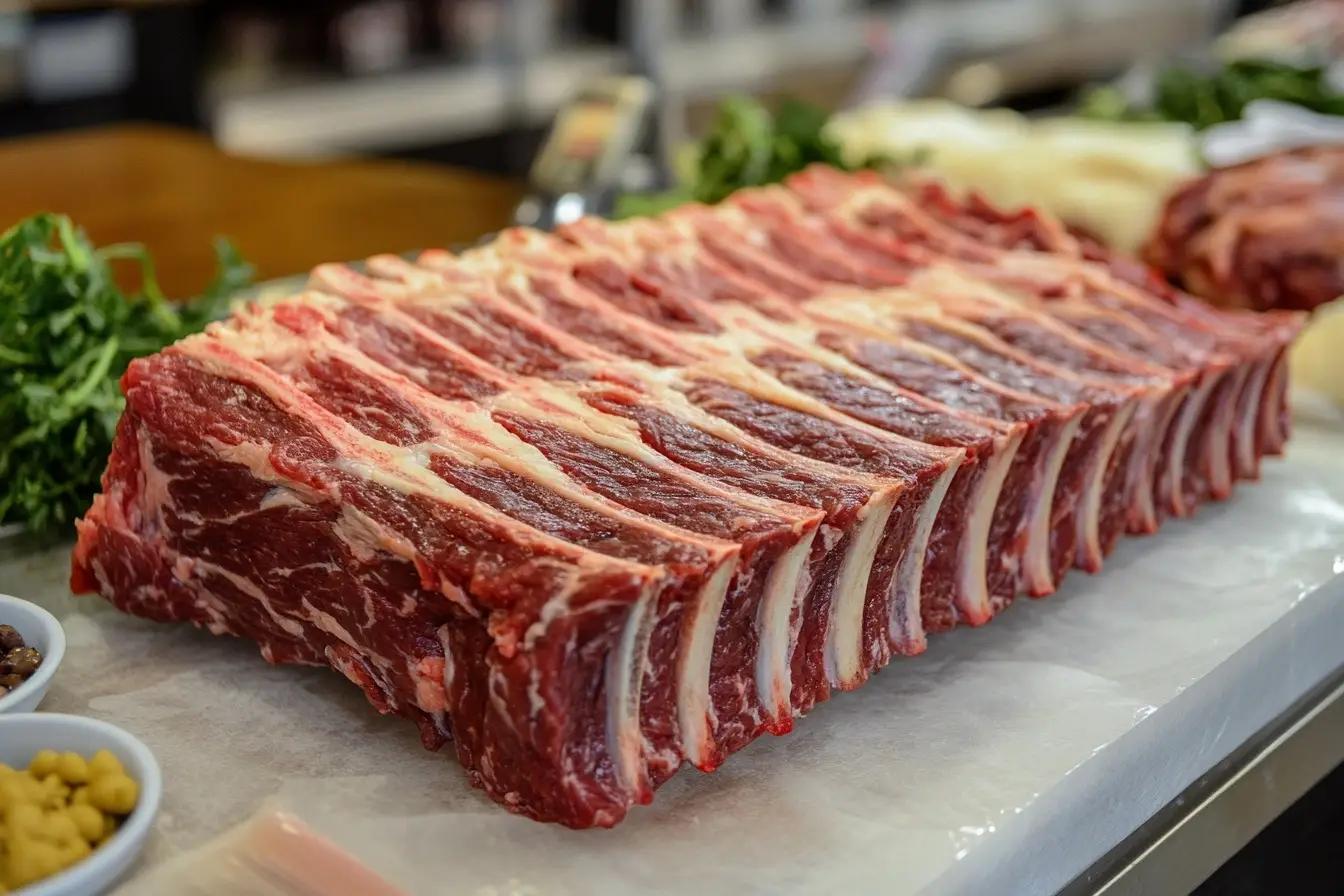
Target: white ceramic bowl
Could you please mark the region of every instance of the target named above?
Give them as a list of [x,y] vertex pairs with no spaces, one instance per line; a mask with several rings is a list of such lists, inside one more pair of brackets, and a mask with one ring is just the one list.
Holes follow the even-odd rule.
[[138,782],[140,792],[137,806],[115,835],[87,858],[58,875],[16,891],[13,896],[98,896],[108,891],[126,875],[143,850],[158,812],[162,795],[162,773],[149,748],[129,733],[108,723],[77,716],[43,713],[27,713],[0,717],[0,761],[12,767],[26,767],[39,750],[74,751],[88,758],[103,749],[109,750],[121,761],[129,775]]
[[25,713],[34,711],[45,696],[66,650],[66,640],[62,627],[53,615],[35,604],[0,593],[0,623],[12,626],[22,635],[27,646],[37,649],[42,655],[42,663],[32,677],[0,699],[0,715],[12,713]]

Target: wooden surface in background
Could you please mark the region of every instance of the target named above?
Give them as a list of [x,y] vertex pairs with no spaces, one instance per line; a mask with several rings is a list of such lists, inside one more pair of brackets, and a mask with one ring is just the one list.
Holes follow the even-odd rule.
[[135,126],[67,133],[0,144],[0,229],[41,210],[69,214],[98,245],[116,242],[144,242],[154,255],[165,292],[176,297],[195,294],[214,273],[213,237],[228,236],[256,267],[259,280],[299,274],[322,262],[356,260],[381,252],[399,252],[466,242],[506,225],[522,190],[517,184],[463,171],[414,163],[367,161],[312,163],[272,162],[228,156],[194,134],[164,128]]

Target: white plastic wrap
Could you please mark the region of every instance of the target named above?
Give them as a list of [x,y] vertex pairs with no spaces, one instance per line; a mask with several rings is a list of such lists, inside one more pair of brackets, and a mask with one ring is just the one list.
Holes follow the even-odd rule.
[[98,599],[70,597],[64,549],[0,564],[0,590],[36,598],[63,619],[71,645],[46,707],[110,720],[136,733],[157,752],[167,781],[164,805],[141,877],[124,892],[144,896],[170,862],[253,816],[268,799],[407,895],[623,896],[630,893],[819,894],[837,892],[1040,893],[1056,890],[1341,664],[1344,628],[1344,435],[1300,426],[1287,461],[1267,461],[1262,483],[1241,485],[1233,501],[1203,508],[1196,521],[1168,523],[1154,538],[1125,540],[1100,576],[1071,575],[1061,593],[1042,601],[1021,601],[990,625],[932,638],[927,655],[895,662],[873,681],[816,709],[788,737],[765,737],[710,776],[686,769],[615,830],[575,832],[511,817],[469,786],[451,756],[425,753],[411,724],[377,716],[356,689],[329,671],[268,667],[249,643],[123,617]]
[[1217,125],[1206,130],[1200,139],[1202,155],[1213,167],[1227,167],[1282,151],[1306,147],[1344,143],[1344,120],[1336,116],[1323,115],[1297,105],[1273,100],[1258,100],[1248,104],[1241,119]]
[[196,850],[182,854],[144,874],[117,890],[114,896],[405,896],[405,892],[392,886],[332,842],[318,834],[292,812],[271,801],[253,817]]

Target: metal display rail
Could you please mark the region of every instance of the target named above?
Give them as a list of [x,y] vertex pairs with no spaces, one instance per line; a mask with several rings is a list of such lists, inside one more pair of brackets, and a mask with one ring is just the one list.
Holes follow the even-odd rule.
[[1200,779],[1132,835],[1061,891],[1061,896],[1149,896],[1191,892],[1344,761],[1344,670],[1343,666],[1336,675],[1283,713],[1280,717]]

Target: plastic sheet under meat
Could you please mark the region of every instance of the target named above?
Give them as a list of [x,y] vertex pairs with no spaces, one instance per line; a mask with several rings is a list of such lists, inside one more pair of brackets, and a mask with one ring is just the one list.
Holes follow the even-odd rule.
[[160,864],[121,886],[113,896],[405,896],[341,848],[313,831],[309,825],[269,800],[256,815],[202,846]]
[[894,663],[865,687],[820,706],[787,737],[765,737],[710,776],[686,769],[616,830],[575,832],[511,817],[469,787],[451,757],[423,752],[411,724],[377,716],[354,687],[328,671],[269,667],[251,644],[122,617],[97,599],[70,597],[65,549],[0,560],[0,590],[34,599],[59,613],[71,646],[44,709],[92,715],[125,726],[153,747],[167,775],[164,808],[145,863],[151,869],[198,848],[271,801],[410,894],[828,893],[846,892],[1035,893],[1064,884],[1344,660],[1344,434],[1300,426],[1288,460],[1267,462],[1262,484],[1240,486],[1232,502],[1203,508],[1194,522],[1169,522],[1156,537],[1126,540],[1100,576],[1072,575],[1060,593],[1043,601],[1022,600],[989,626],[932,639],[927,655]]

